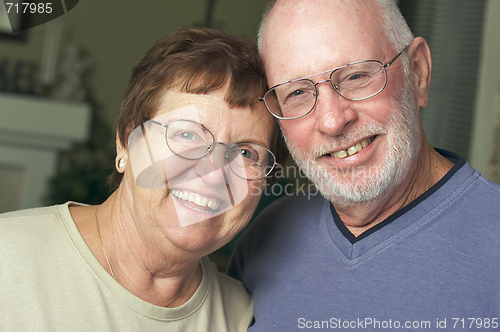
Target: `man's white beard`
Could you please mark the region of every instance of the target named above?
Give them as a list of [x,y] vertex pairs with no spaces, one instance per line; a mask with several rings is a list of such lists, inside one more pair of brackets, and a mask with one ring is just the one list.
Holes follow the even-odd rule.
[[[302,152],[285,138],[291,154],[297,164],[320,191],[324,197],[333,203],[346,207],[367,203],[377,198],[383,198],[391,193],[395,187],[401,184],[408,175],[410,168],[421,146],[421,127],[419,115],[417,111],[413,85],[411,81],[411,74],[407,78],[399,94],[401,98],[395,103],[387,128],[382,128],[378,124],[367,125],[362,132],[357,129],[341,138],[333,138],[322,146],[316,147],[314,151],[307,153]],[[323,155],[328,151],[332,151],[330,146],[340,146],[339,142],[349,141],[349,136],[369,134],[371,132],[385,133],[387,140],[388,150],[380,167],[339,169],[335,167],[326,168],[319,165],[316,158]]]

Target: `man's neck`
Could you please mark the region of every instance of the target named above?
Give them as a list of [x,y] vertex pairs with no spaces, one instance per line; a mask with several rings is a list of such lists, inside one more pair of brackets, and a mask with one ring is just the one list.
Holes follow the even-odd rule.
[[354,206],[343,207],[333,203],[342,221],[350,232],[356,237],[372,227],[378,224],[413,201],[439,181],[453,166],[453,163],[438,153],[426,142],[425,142],[417,161],[406,180],[391,193],[380,197],[366,203],[361,203]]

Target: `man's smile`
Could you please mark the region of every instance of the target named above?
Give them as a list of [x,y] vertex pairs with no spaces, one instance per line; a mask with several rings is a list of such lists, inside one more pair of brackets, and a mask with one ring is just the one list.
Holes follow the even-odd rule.
[[368,146],[375,138],[377,136],[371,136],[373,137],[366,138],[356,143],[347,149],[343,150],[336,151],[329,154],[333,157],[342,159],[348,156],[351,156],[359,152],[364,148]]

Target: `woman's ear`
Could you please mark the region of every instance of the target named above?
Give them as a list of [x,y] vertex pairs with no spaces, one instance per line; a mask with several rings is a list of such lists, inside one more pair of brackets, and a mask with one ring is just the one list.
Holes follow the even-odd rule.
[[416,37],[407,50],[408,57],[410,65],[417,102],[419,107],[426,107],[428,103],[428,95],[430,87],[431,79],[432,62],[431,57],[430,49],[425,39],[421,37]]
[[127,149],[123,146],[119,138],[118,133],[116,136],[116,153],[115,164],[116,170],[120,173],[124,173],[128,159],[128,153]]

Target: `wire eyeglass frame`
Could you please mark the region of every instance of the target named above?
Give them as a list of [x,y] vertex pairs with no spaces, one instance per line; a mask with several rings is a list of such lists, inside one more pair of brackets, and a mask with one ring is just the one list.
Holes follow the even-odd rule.
[[[385,64],[377,60],[367,60],[351,63],[315,74],[281,83],[270,88],[263,96],[259,98],[259,102],[264,102],[267,110],[276,118],[282,120],[289,120],[303,117],[311,113],[314,109],[317,103],[319,96],[317,85],[324,83],[329,82],[333,89],[342,97],[348,100],[355,101],[361,101],[375,96],[382,92],[386,86],[388,81],[387,69],[386,68],[390,66],[407,50],[410,45],[407,45],[393,58]],[[341,93],[341,86],[338,84],[333,82],[332,79],[334,73],[346,68],[362,64],[364,63],[374,63],[380,65],[383,71],[385,82],[377,91],[361,98],[348,98]],[[275,92],[277,88],[292,83],[299,82],[301,81],[309,81],[314,89],[314,102],[309,110],[303,114],[290,117],[283,116],[279,103],[278,98]],[[331,72],[328,79],[315,83],[310,78],[327,73]],[[276,104],[280,109],[276,111],[271,110],[272,106],[266,100],[270,98],[276,98]]]

